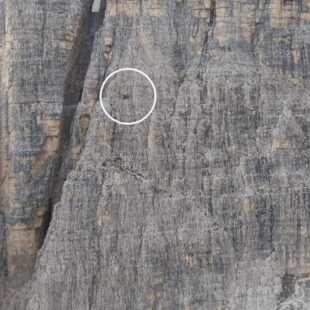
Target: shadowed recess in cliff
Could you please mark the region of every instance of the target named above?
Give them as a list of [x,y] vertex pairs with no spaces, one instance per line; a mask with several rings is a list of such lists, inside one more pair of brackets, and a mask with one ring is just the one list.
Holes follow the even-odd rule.
[[[89,66],[93,44],[97,30],[99,29],[103,22],[106,6],[106,0],[96,1],[88,7],[88,13],[82,25],[75,45],[72,50],[73,51],[72,60],[70,64],[65,85],[63,112],[61,122],[61,126],[59,152],[58,162],[55,166],[54,180],[53,183],[49,214],[45,229],[45,234],[47,233],[48,227],[51,220],[52,219],[53,207],[59,200],[61,196],[63,184],[70,169],[67,162],[68,156],[70,137],[72,122],[77,106],[81,99],[87,70]],[[44,235],[41,241],[44,241]]]

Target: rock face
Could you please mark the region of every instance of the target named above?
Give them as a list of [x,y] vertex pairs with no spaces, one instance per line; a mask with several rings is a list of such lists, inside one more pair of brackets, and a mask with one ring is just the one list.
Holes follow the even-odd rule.
[[[1,120],[0,289],[3,309],[18,310],[184,309],[259,310],[309,309],[310,253],[310,132],[310,2],[306,0],[190,0],[108,1],[72,0],[63,1],[45,0],[0,0],[0,98]],[[155,83],[158,95],[157,107],[150,118],[138,125],[128,127],[115,124],[105,117],[99,103],[99,90],[105,76],[121,67],[134,67],[147,73]],[[151,89],[135,97],[134,107],[149,105]],[[123,79],[121,86],[126,86],[131,96],[140,84],[128,79],[128,85]],[[118,84],[114,82],[105,94],[105,98],[114,99]],[[130,107],[122,115],[132,121],[139,114]],[[115,115],[121,116],[121,108]]]
[[60,194],[54,191],[61,179],[58,167],[68,136],[68,123],[75,109],[74,105],[78,100],[90,58],[91,38],[91,26],[88,19],[90,4],[86,1],[27,1],[0,1],[1,22],[0,26],[1,72],[0,96],[1,122],[1,199],[0,210],[1,214],[0,227],[4,227],[0,232],[5,230],[5,242],[0,248],[3,257],[0,272],[7,274],[8,286],[13,287],[19,286],[29,279],[32,274],[38,249],[42,243],[52,204]]

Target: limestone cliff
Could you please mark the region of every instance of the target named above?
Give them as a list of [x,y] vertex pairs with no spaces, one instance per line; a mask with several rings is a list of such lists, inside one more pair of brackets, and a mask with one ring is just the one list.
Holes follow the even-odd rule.
[[[310,0],[101,0],[0,0],[0,129],[1,133],[0,242],[0,298],[3,309],[52,310],[166,309],[277,310],[310,308],[310,174],[310,94],[309,87],[310,53]],[[104,114],[98,101],[101,83],[112,71],[123,67],[134,67],[147,73],[155,83],[158,94],[157,106],[150,118],[138,125],[128,127],[113,123]],[[119,85],[129,89],[130,94],[137,94],[141,85],[136,79],[120,78],[106,90],[106,99],[112,100]],[[150,102],[150,90],[143,87],[133,106]],[[132,109],[124,109],[122,117],[135,119]]]

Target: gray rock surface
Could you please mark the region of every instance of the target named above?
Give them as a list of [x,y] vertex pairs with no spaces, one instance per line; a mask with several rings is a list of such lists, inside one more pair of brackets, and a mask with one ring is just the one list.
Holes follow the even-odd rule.
[[5,286],[9,289],[19,287],[29,280],[33,272],[37,252],[43,240],[52,204],[59,194],[55,193],[56,184],[61,184],[58,168],[66,138],[66,125],[75,109],[74,104],[78,99],[88,64],[85,48],[91,46],[91,38],[88,14],[90,7],[89,1],[31,1],[12,0],[0,2],[0,45],[1,53],[0,64],[1,78],[0,82],[1,148],[1,189],[0,212],[5,216],[5,245],[0,247],[5,253],[0,255],[6,269],[0,268],[0,273],[8,274]]
[[[1,166],[0,275],[2,294],[7,296],[2,308],[20,310],[179,309],[276,310],[309,308],[308,275],[310,271],[309,233],[310,217],[309,171],[310,148],[310,93],[309,89],[310,51],[310,1],[254,0],[196,0],[102,1],[100,13],[91,13],[93,1],[4,0],[0,5],[0,38]],[[105,117],[99,103],[99,90],[104,77],[121,67],[135,67],[147,73],[156,85],[158,93],[157,107],[149,119],[139,125],[128,127],[117,125]],[[115,99],[116,86],[106,91],[105,98]],[[141,96],[135,98],[134,107],[150,101]],[[133,119],[138,115],[129,108],[124,116]],[[131,93],[136,86],[130,81],[126,85]]]

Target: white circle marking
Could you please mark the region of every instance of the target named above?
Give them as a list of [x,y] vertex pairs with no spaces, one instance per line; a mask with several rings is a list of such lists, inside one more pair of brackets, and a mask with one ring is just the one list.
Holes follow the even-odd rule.
[[[113,72],[106,78],[102,84],[100,91],[100,103],[103,110],[107,117],[111,120],[121,125],[127,125],[127,126],[131,125],[135,125],[140,123],[147,119],[150,116],[154,109],[156,105],[157,97],[157,93],[156,88],[153,82],[148,75],[143,72],[140,70],[133,68],[127,67],[129,68],[122,68],[117,70]],[[150,83],[153,89],[154,95],[153,105],[152,106],[150,110],[144,117],[139,120],[132,122],[123,122],[116,119],[111,116],[107,111],[104,106],[102,98],[102,95],[104,88],[109,80],[116,74],[125,71],[131,71],[139,73],[145,77]]]

